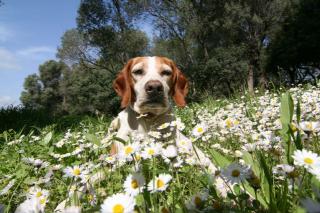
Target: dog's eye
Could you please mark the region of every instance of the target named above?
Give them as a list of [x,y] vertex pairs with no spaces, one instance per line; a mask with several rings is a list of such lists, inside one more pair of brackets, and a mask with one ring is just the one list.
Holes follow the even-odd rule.
[[161,76],[162,75],[170,76],[172,73],[172,71],[170,70],[164,70],[161,72]]
[[137,69],[139,70],[134,70],[133,73],[135,75],[142,75],[143,74],[143,70],[141,69]]

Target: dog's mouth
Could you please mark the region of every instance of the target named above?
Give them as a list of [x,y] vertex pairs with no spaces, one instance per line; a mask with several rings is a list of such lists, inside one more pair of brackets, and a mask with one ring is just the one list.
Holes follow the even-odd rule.
[[156,95],[154,96],[149,96],[146,100],[142,102],[140,107],[157,108],[162,107],[166,107],[165,101],[163,96]]

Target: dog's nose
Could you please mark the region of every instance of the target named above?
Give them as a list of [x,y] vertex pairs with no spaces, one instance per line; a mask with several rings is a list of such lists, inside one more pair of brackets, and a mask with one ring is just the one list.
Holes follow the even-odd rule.
[[149,80],[145,85],[145,90],[147,94],[155,94],[162,93],[163,91],[163,87],[162,83],[158,80]]

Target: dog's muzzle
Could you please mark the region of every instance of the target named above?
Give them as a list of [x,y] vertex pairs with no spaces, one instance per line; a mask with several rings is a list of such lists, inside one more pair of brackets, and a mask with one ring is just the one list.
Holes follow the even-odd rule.
[[145,104],[155,104],[159,103],[159,104],[163,103],[164,99],[164,88],[162,84],[159,80],[149,80],[145,85],[145,87],[144,88],[147,95],[147,100]]

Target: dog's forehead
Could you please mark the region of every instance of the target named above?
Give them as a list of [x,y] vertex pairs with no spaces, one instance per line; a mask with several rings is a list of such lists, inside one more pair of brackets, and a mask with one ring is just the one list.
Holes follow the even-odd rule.
[[170,59],[163,57],[155,56],[151,56],[153,57],[137,57],[133,59],[132,66],[132,70],[135,70],[144,68],[148,70],[149,69],[172,69],[172,62]]

